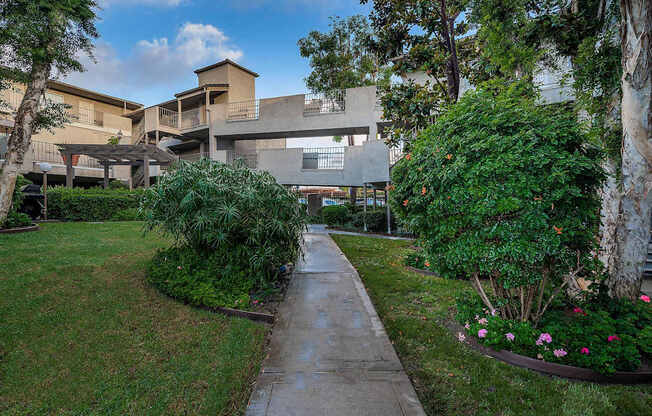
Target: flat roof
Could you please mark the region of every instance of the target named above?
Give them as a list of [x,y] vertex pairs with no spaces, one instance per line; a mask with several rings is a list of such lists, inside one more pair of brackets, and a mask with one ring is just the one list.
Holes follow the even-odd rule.
[[240,65],[233,61],[229,59],[226,59],[219,62],[193,71],[197,74],[228,64],[232,65],[254,76],[255,77],[259,77],[259,74]]
[[79,96],[101,102],[121,107],[125,105],[128,110],[135,110],[143,107],[143,104],[100,93],[55,80],[48,80],[48,88],[54,90]]

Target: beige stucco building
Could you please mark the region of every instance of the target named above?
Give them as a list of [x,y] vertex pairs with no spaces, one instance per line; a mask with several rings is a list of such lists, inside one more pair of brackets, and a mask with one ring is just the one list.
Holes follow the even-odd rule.
[[[63,103],[70,106],[68,112],[70,121],[64,127],[56,129],[52,132],[42,131],[32,137],[32,145],[26,156],[23,170],[24,174],[38,181],[40,172],[38,163],[47,162],[53,165],[53,183],[61,182],[65,173],[61,156],[55,144],[73,143],[86,144],[106,144],[111,137],[123,135],[122,143],[132,143],[132,120],[126,114],[142,107],[142,104],[92,91],[61,82],[52,80],[48,82],[45,98],[56,103]],[[0,160],[6,149],[6,139],[13,125],[13,118],[24,94],[24,85],[13,84],[10,88],[0,92],[6,105],[0,107]],[[103,176],[102,168],[93,159],[81,157],[76,166],[78,182],[95,182]],[[111,173],[113,178],[127,180],[129,173],[125,170],[117,169]]]

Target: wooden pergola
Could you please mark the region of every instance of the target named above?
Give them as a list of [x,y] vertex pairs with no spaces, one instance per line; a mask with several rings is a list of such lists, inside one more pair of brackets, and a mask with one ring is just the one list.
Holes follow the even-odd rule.
[[73,155],[85,155],[97,159],[104,169],[104,187],[107,188],[109,183],[109,168],[112,166],[143,166],[144,174],[144,186],[149,188],[150,182],[149,166],[167,166],[178,160],[177,156],[154,145],[141,144],[137,145],[113,145],[107,144],[103,145],[95,144],[60,144],[58,147],[66,163],[66,186],[71,188],[73,184],[74,172],[72,158]]

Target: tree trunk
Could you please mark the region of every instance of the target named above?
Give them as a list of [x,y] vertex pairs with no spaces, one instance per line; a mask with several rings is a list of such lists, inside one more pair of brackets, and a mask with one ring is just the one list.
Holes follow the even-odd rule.
[[32,80],[27,87],[25,94],[19,107],[14,122],[14,127],[8,140],[8,144],[6,160],[0,168],[0,224],[4,223],[11,207],[13,194],[18,173],[23,163],[25,154],[29,148],[33,131],[33,123],[38,111],[39,101],[45,90],[51,66],[47,64],[33,67],[31,76]]
[[639,295],[650,233],[650,206],[652,199],[648,191],[651,183],[652,149],[649,141],[650,137],[652,78],[650,74],[650,61],[652,57],[650,38],[652,34],[652,3],[648,0],[621,0],[621,9],[622,23],[621,28],[623,77],[622,78],[622,116],[623,134],[622,157],[622,195],[617,232],[617,243],[615,273],[609,279],[608,284],[613,297],[634,299]]
[[614,275],[615,271],[616,257],[617,233],[618,218],[621,195],[618,180],[618,171],[619,167],[616,160],[612,158],[608,158],[603,165],[608,176],[600,192],[602,201],[601,214],[600,239],[600,249],[599,258],[605,266],[609,276]]

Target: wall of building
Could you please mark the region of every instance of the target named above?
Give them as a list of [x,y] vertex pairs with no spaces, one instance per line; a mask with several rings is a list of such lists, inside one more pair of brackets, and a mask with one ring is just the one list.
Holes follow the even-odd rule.
[[229,83],[229,79],[228,68],[231,65],[223,65],[197,74],[198,78],[198,86],[203,86],[207,84],[225,84]]
[[236,102],[254,100],[255,98],[255,77],[249,73],[227,63],[229,77],[228,81],[229,85],[228,98],[229,102]]
[[329,136],[337,134],[363,134],[370,133],[371,137],[375,137],[378,124],[382,122],[382,111],[376,107],[376,87],[371,87],[346,89],[345,102],[345,111],[337,113],[304,114],[305,95],[298,95],[265,99],[260,99],[258,119],[253,120],[235,121],[227,120],[228,106],[218,104],[211,106],[212,122],[212,135],[219,137],[228,137],[246,139],[277,139],[293,137],[306,137]]
[[303,149],[299,148],[261,150],[257,151],[258,157],[257,166],[259,170],[267,171],[275,177],[278,182],[285,185],[314,186],[362,186],[366,183],[383,183],[389,180],[389,148],[380,140],[365,141],[362,146],[353,146],[344,148],[344,161],[342,169],[303,169]]

